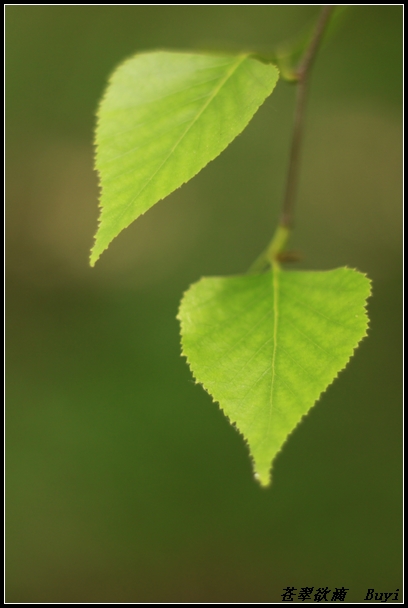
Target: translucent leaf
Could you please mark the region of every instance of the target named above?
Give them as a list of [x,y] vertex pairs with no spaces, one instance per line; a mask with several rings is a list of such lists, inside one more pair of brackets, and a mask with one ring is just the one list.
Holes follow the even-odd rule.
[[98,112],[96,166],[100,176],[101,190],[101,209],[100,222],[91,256],[92,266],[112,240],[136,218],[191,178],[220,153],[246,126],[256,111],[273,89],[278,79],[278,71],[276,67],[262,63],[246,55],[234,56],[220,56],[167,52],[153,52],[138,55],[124,62],[113,74]]
[[255,474],[262,485],[269,485],[271,463],[288,436],[351,357],[355,348],[366,333],[368,323],[365,308],[366,300],[370,293],[370,282],[363,274],[348,268],[317,272],[287,272],[277,267],[263,274],[221,278],[204,278],[190,287],[182,299],[178,318],[181,322],[182,348],[195,377],[220,405],[226,415],[242,434],[248,443],[254,463]]

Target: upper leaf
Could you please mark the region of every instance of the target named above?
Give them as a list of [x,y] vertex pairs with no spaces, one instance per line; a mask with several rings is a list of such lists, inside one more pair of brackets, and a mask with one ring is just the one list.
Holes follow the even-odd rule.
[[99,172],[101,187],[101,212],[99,226],[91,256],[92,266],[112,240],[137,217],[191,178],[222,151],[245,127],[256,111],[273,89],[278,79],[278,71],[276,67],[262,63],[246,55],[234,56],[219,56],[170,52],[154,52],[137,55],[126,61],[113,73],[98,112],[98,121],[96,133],[96,168]]
[[247,441],[253,458],[256,475],[262,485],[269,485],[271,463],[290,433],[348,361],[367,329],[366,300],[370,293],[370,282],[362,273],[346,268],[317,272],[284,272],[276,265],[274,269],[263,274],[221,278],[205,278],[190,287],[182,299],[179,314],[182,336],[182,347],[195,377],[214,398]]

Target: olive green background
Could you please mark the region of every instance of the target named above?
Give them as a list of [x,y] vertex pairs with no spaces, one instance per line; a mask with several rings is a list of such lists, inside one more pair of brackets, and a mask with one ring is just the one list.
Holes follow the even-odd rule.
[[7,602],[279,602],[284,587],[349,587],[346,601],[363,601],[368,588],[387,593],[401,588],[401,122],[402,6],[364,6],[345,9],[337,31],[320,52],[312,77],[295,231],[290,246],[303,254],[294,268],[324,269],[347,265],[368,273],[374,284],[369,304],[370,332],[347,367],[289,439],[275,462],[273,487],[263,491],[253,479],[247,447],[200,386],[196,386],[180,352],[177,307],[183,291],[202,276],[243,273],[267,243],[276,224],[284,186],[295,89],[282,81],[237,141],[189,183],[161,202],[116,239],[93,270],[87,262],[96,227],[98,186],[91,157],[95,110],[110,71],[135,51],[154,48],[269,51],[313,21],[319,10],[317,6],[6,6],[7,123],[7,568]]

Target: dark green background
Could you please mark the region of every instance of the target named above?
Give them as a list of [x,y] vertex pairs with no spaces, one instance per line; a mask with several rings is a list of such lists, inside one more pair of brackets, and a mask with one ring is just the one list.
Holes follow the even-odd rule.
[[8,602],[278,602],[284,587],[349,587],[347,601],[363,601],[368,587],[387,593],[401,587],[401,113],[402,6],[362,6],[345,10],[341,24],[316,61],[312,82],[293,247],[304,255],[295,267],[321,269],[347,265],[368,273],[373,282],[373,296],[369,303],[370,332],[347,367],[292,435],[275,461],[273,487],[263,491],[253,479],[246,446],[202,388],[195,385],[180,351],[176,314],[181,293],[202,276],[244,272],[269,239],[275,226],[284,185],[294,97],[294,87],[281,82],[242,135],[199,175],[146,214],[120,236],[92,270],[87,263],[97,218],[97,178],[92,168],[94,112],[110,71],[135,51],[154,48],[269,51],[313,21],[319,7],[250,6],[16,6],[7,6],[7,265],[8,273],[7,516]]

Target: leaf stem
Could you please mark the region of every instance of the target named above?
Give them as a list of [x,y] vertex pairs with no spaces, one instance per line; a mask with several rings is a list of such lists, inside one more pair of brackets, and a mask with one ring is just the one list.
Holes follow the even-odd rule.
[[312,66],[325,29],[335,6],[325,6],[322,10],[310,43],[303,56],[296,71],[297,81],[297,95],[291,148],[285,195],[280,222],[281,225],[291,228],[293,224],[293,214],[300,168],[300,153],[304,128],[305,112],[309,78]]
[[309,44],[304,53],[294,73],[297,91],[292,138],[286,186],[281,215],[278,227],[269,245],[250,268],[250,272],[256,272],[261,271],[277,260],[277,256],[283,249],[293,225],[294,208],[299,177],[300,165],[300,154],[304,128],[305,115],[308,84],[312,66],[326,27],[335,7],[330,5],[323,7]]

